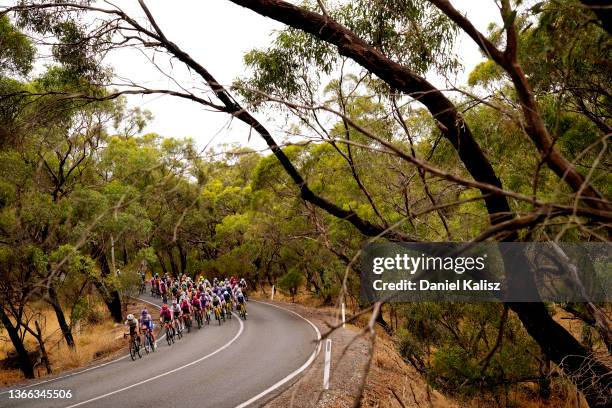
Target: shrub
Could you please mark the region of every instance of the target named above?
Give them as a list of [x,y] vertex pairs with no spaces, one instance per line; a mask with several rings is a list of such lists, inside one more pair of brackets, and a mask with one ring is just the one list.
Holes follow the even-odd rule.
[[295,296],[300,286],[304,284],[305,278],[301,273],[294,269],[290,269],[289,271],[278,280],[278,285],[280,289],[290,294],[292,298],[292,301],[295,301]]

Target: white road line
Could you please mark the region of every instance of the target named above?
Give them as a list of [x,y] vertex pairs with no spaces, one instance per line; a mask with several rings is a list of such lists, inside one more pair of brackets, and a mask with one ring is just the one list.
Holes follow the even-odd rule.
[[[97,369],[124,359],[130,356],[128,354],[121,357],[117,358],[102,364],[97,365],[65,375],[53,378],[28,385],[14,389],[10,389],[6,391],[0,392],[0,395],[6,394],[17,389],[26,389],[35,387],[44,384],[51,382],[56,381],[67,378],[87,372],[92,370]],[[137,299],[161,309],[160,306],[146,300],[139,298]],[[156,340],[156,344],[165,338],[165,334],[164,334]]]
[[317,335],[317,346],[307,361],[300,367],[265,390],[246,401],[236,406],[235,408],[244,408],[280,387],[294,378],[308,368],[319,354],[321,346],[321,334],[318,328],[309,320],[297,313],[291,310],[272,304],[255,300],[249,300],[259,303],[274,307],[292,313],[310,324],[314,329]]
[[233,313],[236,317],[236,318],[240,324],[240,328],[236,335],[226,344],[214,351],[194,361],[166,372],[119,389],[113,391],[66,407],[64,408],[73,408],[95,401],[102,399],[107,397],[127,390],[169,375],[207,359],[229,347],[242,333],[244,329],[244,325],[240,317]]

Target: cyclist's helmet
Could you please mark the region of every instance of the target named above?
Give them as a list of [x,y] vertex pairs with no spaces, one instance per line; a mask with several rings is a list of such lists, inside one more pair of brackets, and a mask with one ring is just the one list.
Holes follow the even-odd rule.
[[147,309],[146,308],[146,307],[142,309],[141,314],[142,316],[146,316],[149,313]]
[[162,310],[167,310],[168,308],[168,306],[165,302],[162,306]]
[[134,319],[134,318],[133,314],[128,314],[127,316],[127,320],[130,321]]
[[177,304],[177,300],[175,299],[173,299],[172,304],[175,305]]

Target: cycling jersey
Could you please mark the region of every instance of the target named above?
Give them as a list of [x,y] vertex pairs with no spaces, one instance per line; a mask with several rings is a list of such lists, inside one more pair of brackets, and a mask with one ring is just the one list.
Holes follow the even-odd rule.
[[198,298],[194,298],[192,302],[192,306],[197,309],[201,309],[202,307],[202,305],[199,299]]
[[133,335],[138,327],[138,319],[135,318],[131,320],[126,320],[126,325],[128,325],[130,333],[130,335]]
[[162,309],[160,315],[164,322],[170,322],[172,319],[172,312],[169,308],[167,309]]
[[244,304],[244,296],[242,294],[238,294],[237,299],[238,303],[242,304],[243,302]]
[[173,305],[172,310],[172,312],[174,316],[174,317],[178,318],[180,316],[181,312],[181,309],[177,304],[175,308]]

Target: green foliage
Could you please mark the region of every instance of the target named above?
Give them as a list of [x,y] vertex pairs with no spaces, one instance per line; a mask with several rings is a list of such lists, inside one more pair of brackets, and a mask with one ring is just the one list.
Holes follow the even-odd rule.
[[303,275],[298,271],[294,269],[290,269],[289,271],[278,280],[278,287],[282,290],[289,293],[294,300],[299,288],[303,285],[305,279]]
[[16,74],[24,76],[28,74],[32,68],[35,53],[35,49],[26,35],[18,31],[11,23],[7,15],[2,15],[0,18],[0,77],[9,74]]

